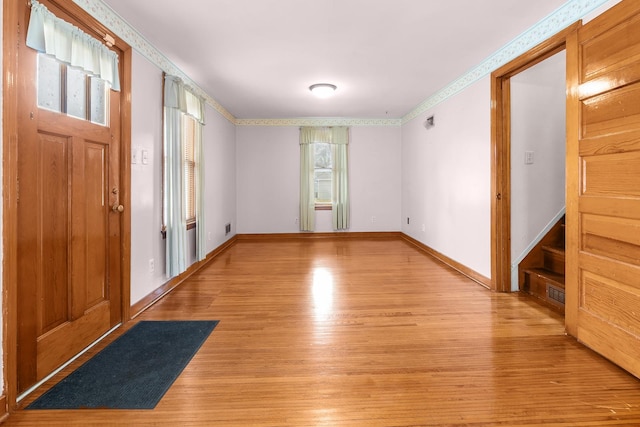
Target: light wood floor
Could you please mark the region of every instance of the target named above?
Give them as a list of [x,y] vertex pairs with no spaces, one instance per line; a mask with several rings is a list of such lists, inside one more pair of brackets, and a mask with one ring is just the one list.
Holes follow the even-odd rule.
[[[66,426],[70,425],[329,426],[640,426],[640,382],[564,334],[562,317],[516,294],[495,294],[435,261],[401,240],[345,240],[240,241],[137,319],[219,319],[220,324],[154,410],[138,411],[98,410],[54,411],[26,410],[12,414],[5,425]],[[71,368],[88,359],[86,355]],[[25,404],[41,393],[39,389]]]

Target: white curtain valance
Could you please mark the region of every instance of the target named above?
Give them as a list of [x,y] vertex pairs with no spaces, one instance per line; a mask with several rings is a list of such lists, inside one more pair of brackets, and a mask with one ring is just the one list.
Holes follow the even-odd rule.
[[120,84],[118,66],[118,55],[109,49],[98,40],[69,23],[57,17],[44,6],[35,0],[31,0],[31,10],[26,45],[38,51],[52,56],[58,60],[71,66],[80,68],[89,73],[110,83],[112,90],[120,91]]
[[173,108],[177,109],[183,113],[192,116],[201,124],[205,125],[205,103],[203,99],[197,95],[178,77],[169,75],[165,75],[165,80],[164,97],[165,107]]

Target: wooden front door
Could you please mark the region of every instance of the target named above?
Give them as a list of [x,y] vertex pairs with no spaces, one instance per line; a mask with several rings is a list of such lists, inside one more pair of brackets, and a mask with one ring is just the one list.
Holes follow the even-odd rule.
[[[91,110],[91,96],[100,97],[100,90],[92,89],[91,80],[86,76],[85,100],[72,108],[71,102],[83,92],[82,77],[74,74],[75,84],[70,79],[74,71],[61,66],[61,101],[50,108],[39,107],[49,101],[38,101],[38,91],[58,91],[55,81],[39,82],[44,73],[37,62],[47,60],[25,45],[24,31],[19,42],[18,126],[17,267],[17,360],[18,392],[22,392],[60,366],[121,321],[121,248],[120,171],[120,140],[119,93],[111,90],[103,91],[104,98],[94,101],[103,102],[106,97],[107,125],[94,123],[90,112],[83,118],[72,117],[71,109],[77,117],[85,110]],[[55,6],[43,3],[67,22],[73,19]],[[24,20],[30,12],[25,8]],[[98,122],[105,118],[98,113]]]
[[569,121],[579,125],[568,131],[568,195],[567,216],[569,261],[567,267],[568,288],[567,301],[567,329],[585,344],[640,378],[640,1],[625,0],[580,29],[571,44],[571,52],[575,53],[570,63],[569,76],[576,90],[568,111]]

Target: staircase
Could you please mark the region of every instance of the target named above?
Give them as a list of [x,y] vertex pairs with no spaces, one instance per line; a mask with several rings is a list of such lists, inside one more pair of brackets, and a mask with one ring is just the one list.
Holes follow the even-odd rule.
[[532,295],[544,304],[564,314],[565,298],[565,217],[563,216],[559,222],[553,226],[549,232],[518,266],[519,274],[519,285],[520,291]]

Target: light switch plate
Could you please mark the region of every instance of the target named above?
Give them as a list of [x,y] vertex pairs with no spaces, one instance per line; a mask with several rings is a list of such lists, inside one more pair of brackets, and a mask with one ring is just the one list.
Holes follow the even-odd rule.
[[525,164],[533,164],[534,162],[534,152],[532,151],[525,151]]

